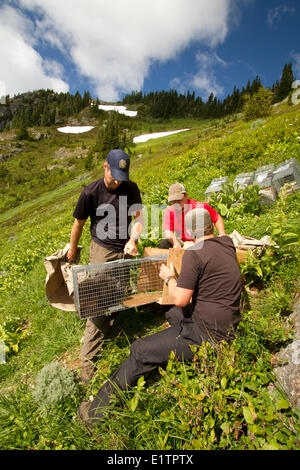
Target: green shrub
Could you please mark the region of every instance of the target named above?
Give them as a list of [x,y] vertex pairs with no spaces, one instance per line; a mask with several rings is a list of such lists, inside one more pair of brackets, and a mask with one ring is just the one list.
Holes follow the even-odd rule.
[[14,319],[10,319],[0,324],[0,339],[4,344],[4,351],[5,355],[9,355],[13,353],[18,353],[20,344],[29,334],[28,329],[22,329],[22,322],[20,318],[16,318]]
[[256,94],[255,92],[251,97],[249,95],[245,95],[244,100],[245,100],[243,109],[245,120],[248,121],[259,118],[269,116],[271,113],[272,104],[273,100],[273,94],[270,89],[264,89],[264,87],[261,87]]
[[39,373],[36,378],[35,388],[32,394],[34,399],[38,404],[40,408],[52,408],[67,398],[76,395],[78,391],[77,385],[75,383],[73,374],[56,361],[45,366]]

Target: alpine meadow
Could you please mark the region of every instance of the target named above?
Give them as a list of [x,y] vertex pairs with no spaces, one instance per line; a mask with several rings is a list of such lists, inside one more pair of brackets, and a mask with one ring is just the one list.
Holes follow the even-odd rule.
[[[286,64],[281,80],[270,89],[265,89],[258,78],[222,101],[210,96],[206,103],[192,93],[181,95],[174,91],[126,95],[121,104],[138,114],[134,117],[99,109],[99,100],[93,99],[88,92],[81,96],[41,90],[7,98],[0,106],[0,185],[1,191],[0,294],[0,450],[294,450],[299,449],[299,410],[275,374],[274,369],[283,364],[277,354],[296,338],[292,312],[299,299],[300,259],[300,191],[291,184],[285,185],[271,204],[261,204],[259,190],[255,184],[237,191],[233,183],[237,175],[253,172],[267,165],[279,165],[293,159],[300,164],[300,104],[294,104],[293,98],[299,90],[292,89],[293,76],[290,64]],[[224,218],[227,235],[233,232],[258,240],[269,235],[272,245],[264,251],[250,253],[240,265],[244,288],[241,301],[242,319],[234,341],[213,347],[208,343],[193,347],[194,361],[181,363],[172,352],[167,366],[146,377],[141,377],[135,387],[122,394],[122,404],[116,401],[106,413],[106,418],[97,435],[87,431],[77,418],[79,402],[91,399],[102,385],[128,356],[131,343],[137,339],[165,329],[165,306],[154,303],[120,312],[103,347],[95,375],[88,386],[80,382],[80,351],[85,325],[76,312],[67,312],[51,307],[45,292],[46,272],[43,260],[69,243],[73,220],[72,213],[83,187],[103,176],[103,164],[108,151],[113,148],[122,148],[131,156],[130,179],[138,184],[146,209],[153,204],[168,204],[168,188],[173,183],[183,183],[191,199],[206,201],[206,190],[213,179],[228,176],[228,184],[222,193],[211,195],[210,203]],[[139,240],[138,247],[141,257],[145,247],[157,247],[162,237],[161,224]],[[89,264],[90,233],[87,225],[79,242],[82,246],[80,264]],[[187,131],[134,144],[134,137],[144,134],[187,129]],[[90,131],[82,133],[63,133],[57,129],[65,126],[90,126]]]

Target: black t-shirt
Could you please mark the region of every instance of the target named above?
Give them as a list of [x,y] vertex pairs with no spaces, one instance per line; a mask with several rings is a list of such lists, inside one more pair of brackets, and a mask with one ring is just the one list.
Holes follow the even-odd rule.
[[92,240],[110,250],[117,251],[122,251],[130,237],[129,228],[131,221],[131,216],[137,211],[142,209],[142,203],[139,189],[136,183],[130,181],[126,182],[124,181],[114,190],[107,189],[104,183],[104,177],[90,184],[84,188],[78,200],[73,216],[80,220],[86,220],[89,216],[91,220],[90,228]]
[[226,236],[222,236],[205,240],[187,250],[183,257],[181,271],[177,282],[177,286],[187,289],[194,290],[192,301],[192,317],[199,327],[211,336],[213,340],[219,341],[223,339],[232,339],[234,335],[233,331],[241,319],[240,312],[241,278],[240,269],[237,260],[235,248],[230,237]]

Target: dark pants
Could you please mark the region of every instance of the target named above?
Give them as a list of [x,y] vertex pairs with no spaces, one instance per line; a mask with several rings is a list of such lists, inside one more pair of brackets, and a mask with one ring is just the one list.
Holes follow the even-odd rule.
[[166,318],[171,325],[169,328],[144,338],[135,341],[131,346],[130,355],[120,367],[102,387],[98,392],[90,407],[89,416],[95,420],[101,416],[101,409],[109,404],[112,393],[116,393],[117,389],[124,390],[134,386],[140,377],[154,370],[159,366],[165,366],[168,362],[171,351],[175,352],[177,358],[182,361],[191,361],[194,357],[189,345],[199,345],[204,341],[208,341],[208,337],[203,333],[190,317],[185,317],[186,310],[176,307],[174,307],[166,313]]

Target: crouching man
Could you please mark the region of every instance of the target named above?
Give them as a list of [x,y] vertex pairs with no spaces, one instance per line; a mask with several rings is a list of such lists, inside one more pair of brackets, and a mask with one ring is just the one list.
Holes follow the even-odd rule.
[[183,247],[184,243],[192,240],[186,229],[185,219],[189,211],[197,208],[201,208],[205,209],[209,212],[213,225],[217,229],[219,236],[226,235],[224,223],[221,215],[206,203],[190,199],[183,184],[175,183],[169,187],[168,202],[172,205],[168,206],[164,214],[163,223],[163,230],[166,238],[161,241],[158,248],[164,249],[175,248],[179,248]]
[[104,418],[103,412],[109,405],[112,394],[117,393],[117,389],[126,390],[136,384],[139,378],[160,366],[166,365],[171,351],[174,351],[179,360],[190,361],[194,358],[190,345],[199,345],[203,342],[210,342],[215,344],[223,340],[232,340],[237,325],[241,319],[240,312],[241,277],[234,246],[230,237],[226,236],[215,237],[213,233],[213,225],[209,212],[201,207],[188,212],[185,220],[186,228],[190,234],[194,244],[184,253],[181,272],[176,283],[174,268],[163,265],[160,271],[160,276],[168,286],[169,294],[173,297],[175,306],[165,314],[171,326],[164,330],[136,341],[132,344],[129,357],[100,389],[92,402],[82,402],[78,411],[79,418],[91,429],[102,422]]

